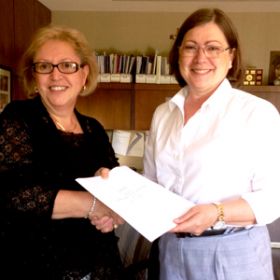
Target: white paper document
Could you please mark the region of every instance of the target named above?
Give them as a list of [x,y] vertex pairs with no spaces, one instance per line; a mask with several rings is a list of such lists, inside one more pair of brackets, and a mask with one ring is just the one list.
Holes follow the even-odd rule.
[[97,198],[119,215],[136,230],[151,242],[163,234],[175,227],[173,220],[181,215],[194,205],[193,203],[155,183],[126,166],[120,166],[111,170],[107,179],[103,179],[99,176],[84,178],[77,178],[76,181]]

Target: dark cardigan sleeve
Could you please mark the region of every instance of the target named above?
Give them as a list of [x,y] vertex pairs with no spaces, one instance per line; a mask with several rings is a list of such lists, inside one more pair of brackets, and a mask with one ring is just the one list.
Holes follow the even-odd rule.
[[24,117],[20,112],[21,104],[27,101],[19,101],[8,104],[0,115],[0,197],[0,213],[11,214],[15,213],[17,215],[27,213],[34,216],[42,216],[50,217],[52,212],[54,201],[58,190],[52,186],[48,186],[48,184],[38,180],[37,175],[38,171],[33,162],[33,144],[30,135],[30,131],[28,125],[25,121]]

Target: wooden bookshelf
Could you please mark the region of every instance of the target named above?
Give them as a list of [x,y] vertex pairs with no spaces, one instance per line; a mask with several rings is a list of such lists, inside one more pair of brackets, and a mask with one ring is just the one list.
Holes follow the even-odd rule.
[[106,129],[119,129],[128,130],[133,127],[133,122],[132,120],[134,103],[133,105],[133,92],[134,84],[130,83],[100,83],[95,91],[91,95],[84,97],[79,97],[77,107],[80,112],[90,116],[94,117],[102,123]]
[[26,98],[21,85],[21,78],[19,77],[17,72],[19,61],[24,51],[28,45],[30,39],[37,28],[47,25],[51,22],[51,11],[39,1],[35,0],[0,0],[0,24],[1,28],[0,43],[0,64],[10,69],[12,76],[12,100],[19,99],[24,99]]
[[166,99],[171,97],[180,89],[179,85],[169,84],[171,85],[161,84],[134,84],[134,110],[133,121],[134,125],[133,129],[140,130],[148,130],[149,128],[153,113],[156,107],[160,104],[166,101]]
[[[173,84],[148,84],[126,83],[100,83],[94,93],[86,97],[80,97],[77,106],[80,112],[96,118],[103,124],[106,129],[140,130],[149,130],[151,120],[154,111],[157,106],[162,103],[168,98],[172,96],[180,89],[179,85]],[[274,104],[280,112],[280,86],[242,86],[241,89],[267,100]]]

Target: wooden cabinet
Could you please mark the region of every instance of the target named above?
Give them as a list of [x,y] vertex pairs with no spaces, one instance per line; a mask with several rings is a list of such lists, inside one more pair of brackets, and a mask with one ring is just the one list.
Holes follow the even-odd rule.
[[14,36],[13,35],[14,25],[13,16],[13,1],[1,0],[0,1],[0,24],[1,28],[0,45],[0,63],[1,65],[12,66],[10,62],[14,59],[13,58]]
[[0,0],[0,7],[1,5],[0,14],[1,31],[0,42],[0,64],[9,67],[12,71],[12,80],[13,84],[12,89],[12,99],[20,99],[25,97],[19,84],[19,78],[17,74],[17,69],[20,58],[28,45],[32,35],[37,28],[49,24],[51,21],[51,11],[42,4],[36,0],[13,0],[9,1],[5,0]]
[[134,120],[132,128],[138,130],[145,130],[149,129],[153,113],[156,107],[160,104],[166,101],[166,98],[172,97],[179,89],[179,85],[152,84],[135,84],[134,91],[134,114],[133,118]]
[[165,101],[166,97],[169,97],[175,94],[179,87],[178,85],[137,84],[113,83],[100,83],[94,93],[88,96],[79,98],[77,105],[78,110],[82,113],[96,118],[103,124],[106,129],[141,130],[148,130],[154,110],[157,106]]
[[14,48],[15,54],[14,61],[16,66],[22,54],[25,50],[29,44],[31,37],[36,29],[48,24],[51,22],[51,12],[42,4],[36,0],[14,0],[14,25],[15,43]]
[[[100,83],[94,93],[86,97],[80,97],[78,101],[77,107],[79,111],[88,115],[96,118],[103,124],[106,129],[143,130],[147,130],[149,129],[153,113],[156,107],[168,98],[173,96],[180,88],[178,85],[152,84],[133,84],[111,83]],[[280,112],[280,86],[242,86],[241,89],[267,100],[274,104]]]
[[16,67],[19,61],[22,54],[26,48],[29,43],[31,35],[34,33],[35,27],[33,23],[33,19],[35,15],[34,8],[34,0],[14,0],[14,53],[14,57],[12,62],[12,66]]
[[133,122],[132,118],[133,114],[133,84],[111,83],[100,83],[95,91],[91,95],[79,98],[77,105],[79,111],[87,115],[92,116],[99,120],[103,125],[107,129],[117,129],[130,130],[133,126]]

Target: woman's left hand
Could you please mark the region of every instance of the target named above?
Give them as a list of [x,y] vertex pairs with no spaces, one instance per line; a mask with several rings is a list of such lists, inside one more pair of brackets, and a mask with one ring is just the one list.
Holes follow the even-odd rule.
[[217,220],[217,210],[214,204],[201,204],[193,207],[187,212],[180,217],[173,221],[177,224],[176,227],[171,230],[171,232],[176,233],[182,232],[187,233],[191,233],[195,235],[199,235],[203,232],[209,228],[214,225]]

